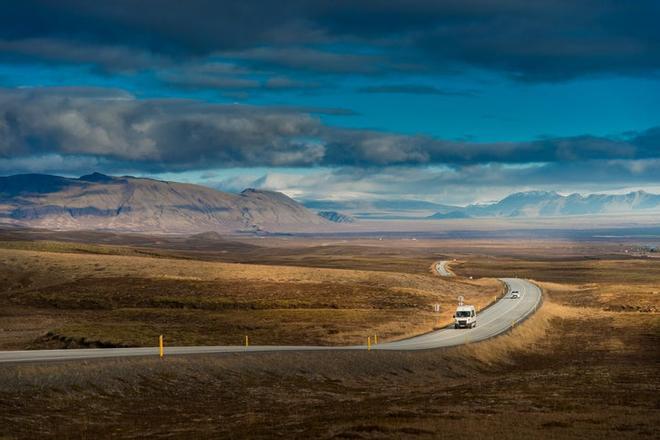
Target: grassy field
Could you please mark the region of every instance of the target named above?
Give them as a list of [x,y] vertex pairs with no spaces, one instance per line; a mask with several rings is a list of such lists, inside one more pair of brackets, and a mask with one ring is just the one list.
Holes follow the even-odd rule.
[[[376,352],[278,353],[102,360],[57,363],[4,365],[0,370],[0,438],[372,438],[625,439],[656,438],[660,428],[660,260],[630,253],[636,244],[598,243],[427,240],[407,243],[362,240],[324,245],[320,240],[264,239],[262,249],[235,244],[193,249],[189,245],[166,243],[160,248],[143,237],[139,246],[114,237],[111,243],[31,242],[14,240],[0,250],[0,347],[13,348],[113,345],[150,345],[162,331],[170,343],[239,343],[247,332],[255,343],[358,343],[374,332],[386,339],[427,330],[436,324],[430,305],[439,301],[446,321],[458,293],[484,305],[495,297],[501,286],[493,277],[518,276],[536,280],[545,290],[544,304],[535,315],[505,335],[484,342],[448,349],[409,353]],[[452,266],[459,277],[445,280],[430,274],[430,263],[447,255],[460,260]],[[260,251],[265,264],[254,264]],[[341,248],[334,258],[328,248]],[[361,269],[351,268],[352,258]]]
[[455,438],[459,436],[508,439],[605,438],[654,438],[658,428],[658,403],[657,334],[648,331],[648,315],[633,323],[614,312],[600,312],[583,319],[574,309],[547,301],[539,313],[509,334],[490,341],[447,350],[416,353],[316,353],[204,356],[157,359],[128,359],[40,365],[19,365],[0,369],[0,434],[25,438],[137,438],[207,438],[216,437],[249,438]]
[[554,300],[566,305],[596,308],[609,311],[657,313],[660,303],[660,259],[570,259],[566,261],[540,261],[503,258],[475,258],[455,265],[455,269],[460,273],[486,277],[498,274],[506,274],[536,280]]
[[[125,255],[90,254],[87,245],[84,252],[72,253],[8,248],[0,249],[0,299],[4,306],[0,314],[9,329],[1,332],[0,347],[17,349],[46,347],[125,346],[155,346],[159,334],[164,334],[170,345],[189,345],[240,344],[246,334],[256,344],[362,344],[367,335],[378,335],[383,340],[399,338],[431,330],[436,325],[449,323],[456,296],[463,295],[481,308],[495,300],[502,290],[501,284],[493,280],[465,281],[439,278],[429,272],[421,274],[225,263]],[[433,303],[440,303],[443,313],[439,315],[432,312]]]

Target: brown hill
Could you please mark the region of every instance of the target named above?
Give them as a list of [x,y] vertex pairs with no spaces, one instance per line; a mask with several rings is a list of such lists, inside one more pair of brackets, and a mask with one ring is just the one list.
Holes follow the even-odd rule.
[[130,177],[114,177],[96,173],[76,179],[47,175],[31,174],[0,177],[0,222],[24,226],[63,230],[83,229],[163,233],[196,233],[210,231],[225,233],[230,232],[288,229],[313,225],[322,225],[329,223],[282,193],[248,189],[239,194],[232,194],[197,185]]

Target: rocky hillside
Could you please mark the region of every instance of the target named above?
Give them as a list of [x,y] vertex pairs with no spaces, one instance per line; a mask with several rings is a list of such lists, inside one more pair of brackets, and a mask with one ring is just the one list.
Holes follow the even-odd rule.
[[238,194],[231,194],[196,185],[130,177],[115,177],[94,173],[77,179],[35,174],[0,177],[0,222],[24,226],[63,230],[87,229],[143,232],[196,233],[208,231],[225,232],[291,229],[313,225],[322,225],[330,223],[282,193],[250,189]]
[[318,215],[332,222],[337,223],[354,223],[355,219],[348,215],[335,211],[318,211]]

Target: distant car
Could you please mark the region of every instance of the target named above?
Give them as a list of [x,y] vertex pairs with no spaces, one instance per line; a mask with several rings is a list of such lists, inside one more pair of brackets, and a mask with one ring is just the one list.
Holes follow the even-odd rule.
[[511,293],[511,297],[512,299],[516,299],[520,298],[520,294],[518,290],[513,290]]

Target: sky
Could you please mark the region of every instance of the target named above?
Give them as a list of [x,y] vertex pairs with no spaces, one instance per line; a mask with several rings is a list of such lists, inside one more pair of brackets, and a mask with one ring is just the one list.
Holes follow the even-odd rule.
[[660,193],[660,25],[660,2],[653,0],[548,0],[322,1],[218,0],[0,1],[0,174],[41,173],[78,176],[95,171],[109,174],[141,176],[196,183],[231,192],[253,187],[282,191],[300,200],[411,199],[457,204],[491,201],[521,190],[550,190],[562,193],[623,192],[640,189]]

